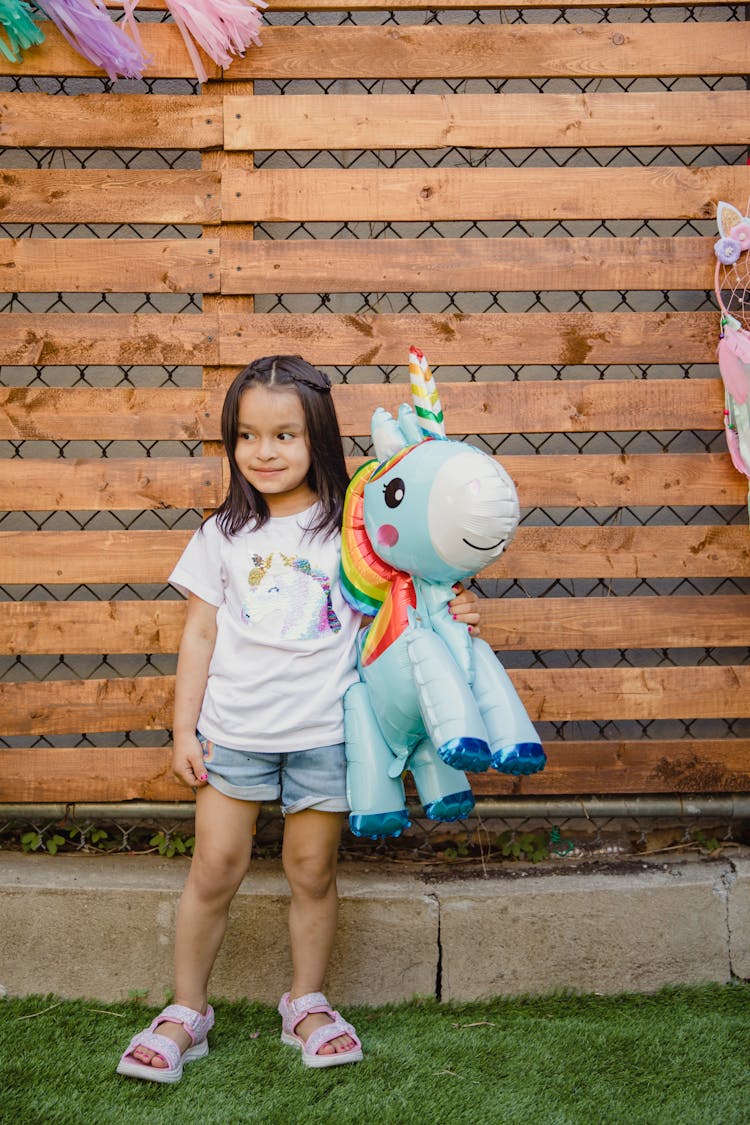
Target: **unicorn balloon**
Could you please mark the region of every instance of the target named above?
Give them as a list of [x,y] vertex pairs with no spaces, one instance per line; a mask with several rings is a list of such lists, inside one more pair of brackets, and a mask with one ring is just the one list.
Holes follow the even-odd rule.
[[750,220],[750,216],[743,216],[739,210],[726,202],[719,202],[717,209],[717,221],[720,237],[714,247],[716,257],[715,290],[721,313],[721,334],[718,350],[720,372],[725,386],[725,405],[724,416],[727,444],[735,468],[750,478]]
[[482,772],[492,767],[504,773],[523,775],[542,770],[546,759],[538,736],[511,682],[490,647],[452,619],[448,607],[456,581],[469,578],[501,555],[513,536],[520,515],[513,481],[493,458],[468,445],[447,439],[438,395],[423,353],[412,347],[409,356],[414,408],[402,404],[397,420],[380,407],[372,417],[372,438],[376,456],[357,471],[347,491],[342,534],[342,590],[352,606],[375,619],[359,638],[359,681],[348,690],[344,700],[350,828],[355,835],[374,837],[397,835],[409,824],[401,776],[410,770],[427,817],[452,821],[467,816],[475,804],[464,770]]

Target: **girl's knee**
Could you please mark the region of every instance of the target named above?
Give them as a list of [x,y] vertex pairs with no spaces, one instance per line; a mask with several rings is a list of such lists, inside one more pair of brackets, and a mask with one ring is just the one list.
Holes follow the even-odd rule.
[[336,860],[327,855],[313,854],[285,856],[283,863],[285,874],[293,894],[303,894],[307,897],[321,899],[330,894],[336,883]]
[[197,847],[191,863],[189,881],[194,890],[209,897],[216,897],[228,893],[234,893],[247,872],[250,860],[250,849],[248,845],[247,855],[235,852],[227,852],[210,847]]

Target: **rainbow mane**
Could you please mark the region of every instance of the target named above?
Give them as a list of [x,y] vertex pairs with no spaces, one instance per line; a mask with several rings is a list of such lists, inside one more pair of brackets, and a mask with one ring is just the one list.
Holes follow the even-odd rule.
[[387,564],[374,553],[363,521],[364,491],[365,485],[385,472],[408,452],[404,449],[380,466],[376,461],[368,461],[354,475],[347,491],[342,521],[341,582],[343,595],[349,604],[360,612],[375,618],[368,630],[361,654],[362,663],[366,665],[374,660],[402,634],[408,622],[408,608],[416,606],[416,596],[411,576]]
[[363,614],[374,616],[386,599],[395,571],[376,556],[372,548],[363,520],[364,488],[378,467],[378,462],[371,460],[362,465],[353,477],[347,490],[342,519],[341,572],[342,593],[351,606]]

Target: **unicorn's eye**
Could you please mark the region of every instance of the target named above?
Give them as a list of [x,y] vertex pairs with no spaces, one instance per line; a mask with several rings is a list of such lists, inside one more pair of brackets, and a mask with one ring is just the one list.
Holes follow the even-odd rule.
[[404,482],[401,478],[395,477],[385,486],[384,493],[385,502],[389,508],[397,508],[402,502],[405,495],[405,486]]

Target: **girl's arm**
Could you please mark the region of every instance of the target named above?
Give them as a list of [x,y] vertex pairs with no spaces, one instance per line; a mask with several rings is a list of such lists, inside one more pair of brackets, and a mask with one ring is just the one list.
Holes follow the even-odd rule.
[[209,667],[216,640],[216,607],[191,593],[188,598],[187,615],[179,650],[175,688],[174,723],[173,771],[178,780],[192,788],[204,785],[206,780],[201,747],[196,735],[196,728],[207,684]]

